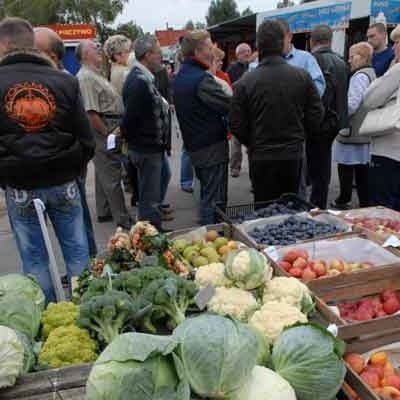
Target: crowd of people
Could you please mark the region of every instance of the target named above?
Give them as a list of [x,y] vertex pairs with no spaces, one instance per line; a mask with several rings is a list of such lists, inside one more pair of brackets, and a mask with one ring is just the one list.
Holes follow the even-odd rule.
[[[215,223],[215,205],[228,203],[228,176],[235,178],[241,174],[243,149],[249,160],[249,177],[256,202],[271,200],[290,192],[306,198],[310,186],[310,202],[323,209],[327,208],[332,159],[337,163],[341,192],[332,205],[339,209],[349,208],[355,179],[360,207],[379,204],[400,210],[400,144],[398,131],[365,126],[373,113],[396,103],[400,84],[400,26],[391,33],[393,47],[389,47],[386,26],[379,23],[368,28],[367,40],[350,46],[348,63],[332,50],[332,29],[324,25],[316,26],[310,34],[311,52],[295,49],[289,25],[283,20],[262,22],[257,33],[257,51],[253,52],[249,44],[241,42],[236,49],[236,61],[223,71],[225,53],[213,43],[207,30],[193,31],[181,38],[175,65],[163,65],[160,45],[155,36],[145,35],[134,42],[122,35],[113,35],[101,46],[93,40],[83,40],[75,51],[81,66],[76,78],[65,70],[62,61],[65,50],[59,35],[47,28],[33,28],[27,21],[17,18],[5,18],[0,24],[0,184],[5,190],[8,214],[22,262],[24,272],[37,277],[49,301],[55,297],[49,270],[49,259],[33,202],[36,197],[43,202],[62,249],[69,279],[82,271],[90,258],[97,254],[96,242],[86,196],[87,164],[93,159],[95,174],[96,217],[98,222],[114,221],[115,225],[128,230],[133,223],[125,201],[124,190],[132,191],[131,206],[137,206],[137,219],[149,221],[163,233],[163,221],[173,218],[171,208],[165,201],[171,174],[169,159],[171,154],[172,126],[179,126],[183,141],[180,184],[182,191],[195,194],[198,206],[199,225]],[[108,75],[103,72],[103,53],[107,57],[110,67]]]

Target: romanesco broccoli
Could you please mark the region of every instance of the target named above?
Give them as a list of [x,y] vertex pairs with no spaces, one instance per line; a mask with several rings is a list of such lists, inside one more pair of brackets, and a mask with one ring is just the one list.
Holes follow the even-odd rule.
[[42,326],[42,335],[45,340],[53,330],[61,326],[74,325],[76,321],[79,314],[79,306],[78,306],[71,302],[67,302],[63,302],[55,303],[49,303],[46,309],[42,314],[41,320]]
[[97,349],[97,344],[94,340],[90,338],[89,332],[85,329],[81,329],[73,325],[61,326],[51,331],[39,355],[39,364],[53,368],[58,368],[77,364],[93,362],[97,357],[96,351]]

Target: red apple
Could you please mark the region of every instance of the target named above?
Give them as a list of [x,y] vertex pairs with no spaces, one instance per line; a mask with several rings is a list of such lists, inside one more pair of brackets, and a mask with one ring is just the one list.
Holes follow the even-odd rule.
[[383,306],[383,310],[388,314],[393,314],[400,310],[400,303],[397,297],[391,297],[384,301]]
[[360,375],[361,379],[369,386],[374,389],[380,387],[380,381],[379,377],[376,373],[370,372],[362,372]]
[[313,280],[313,279],[317,278],[317,276],[316,272],[312,270],[313,269],[307,267],[307,268],[304,269],[302,274],[302,278],[307,281]]
[[387,315],[387,313],[386,312],[382,310],[383,311],[378,311],[376,314],[376,318],[386,317]]
[[319,277],[326,275],[327,271],[325,264],[319,263],[313,265],[313,269],[316,273],[318,278]]
[[351,367],[355,372],[359,374],[364,370],[365,364],[364,359],[361,355],[354,353],[348,353],[344,358],[344,359]]
[[302,250],[301,249],[297,250],[300,256],[301,257],[305,259],[306,260],[310,259],[309,258],[309,255],[307,251],[306,250]]
[[288,271],[292,268],[292,266],[289,262],[285,261],[279,261],[278,264],[283,270]]
[[290,250],[284,255],[283,260],[284,261],[286,261],[292,264],[297,258],[301,257],[301,255],[299,255],[298,251],[294,250]]
[[386,382],[388,386],[390,386],[395,387],[395,388],[400,390],[400,376],[396,375],[391,375],[387,377],[386,378]]
[[365,367],[364,371],[366,372],[370,372],[375,373],[378,375],[379,379],[383,379],[384,377],[384,367],[381,365],[373,365],[369,364]]
[[297,278],[301,278],[303,274],[303,270],[302,270],[298,268],[292,268],[288,271],[290,275]]
[[295,268],[305,269],[307,266],[307,260],[305,258],[299,257],[294,261],[293,266]]
[[356,311],[354,315],[354,319],[360,321],[367,321],[373,319],[373,314],[367,310],[361,308]]

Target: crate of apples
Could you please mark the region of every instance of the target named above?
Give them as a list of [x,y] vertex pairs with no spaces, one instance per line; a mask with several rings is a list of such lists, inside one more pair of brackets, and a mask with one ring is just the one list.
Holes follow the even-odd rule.
[[392,315],[400,311],[400,302],[399,297],[396,291],[391,289],[386,289],[378,296],[362,299],[358,301],[351,301],[342,303],[337,305],[342,319],[349,321],[366,321],[387,316]]
[[400,220],[398,220],[387,218],[378,218],[362,217],[364,218],[358,217],[360,218],[354,218],[349,220],[355,225],[360,226],[377,233],[380,234],[391,232],[395,233],[400,234]]
[[367,386],[383,399],[400,400],[400,374],[396,371],[391,362],[389,354],[383,351],[380,351],[373,354],[366,363],[364,357],[356,353],[350,353],[345,356],[344,359],[347,363],[360,377]]
[[344,272],[351,272],[372,267],[372,264],[367,262],[359,263],[350,263],[338,258],[333,259],[328,262],[320,259],[311,260],[307,251],[298,249],[293,249],[286,252],[283,257],[277,264],[290,275],[294,277],[308,281],[319,278],[330,276],[334,276]]

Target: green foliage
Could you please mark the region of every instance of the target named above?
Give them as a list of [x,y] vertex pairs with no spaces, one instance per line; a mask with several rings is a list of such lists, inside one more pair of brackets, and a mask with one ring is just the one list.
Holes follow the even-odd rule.
[[277,3],[277,8],[282,8],[291,7],[295,5],[294,1],[288,0],[282,0]]
[[232,19],[237,18],[241,15],[238,10],[237,4],[235,0],[211,0],[206,17],[207,25],[212,26]]
[[246,9],[242,11],[241,16],[246,16],[254,14],[254,13],[250,7],[247,7]]

